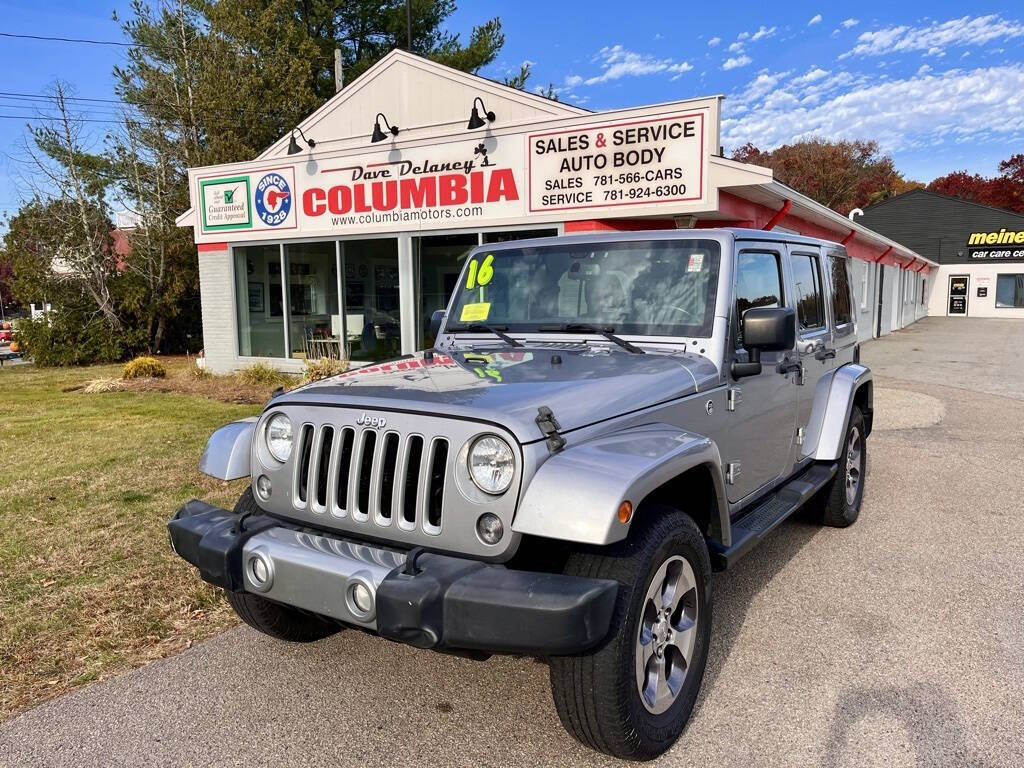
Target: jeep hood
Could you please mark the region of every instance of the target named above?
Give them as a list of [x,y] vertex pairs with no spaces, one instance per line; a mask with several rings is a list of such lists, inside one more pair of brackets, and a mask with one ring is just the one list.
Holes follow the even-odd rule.
[[302,404],[331,405],[359,409],[412,411],[492,422],[506,426],[523,444],[543,438],[535,420],[540,406],[550,407],[564,432],[711,388],[719,383],[719,371],[707,358],[690,353],[649,351],[644,356],[604,345],[573,345],[539,344],[520,348],[504,346],[475,346],[471,349],[436,351],[430,360],[421,353],[397,360],[363,367],[291,391],[272,400],[273,406]]

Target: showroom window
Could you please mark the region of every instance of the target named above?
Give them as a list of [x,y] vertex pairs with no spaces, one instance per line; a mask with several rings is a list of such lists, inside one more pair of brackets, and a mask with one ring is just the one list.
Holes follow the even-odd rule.
[[341,336],[341,320],[338,307],[338,280],[335,241],[291,244],[285,246],[285,259],[288,276],[288,297],[290,354],[294,358],[318,359],[322,357],[337,358],[342,355]]
[[234,249],[238,342],[239,355],[245,357],[267,357],[282,358],[286,356],[284,334],[284,315],[282,305],[280,246],[276,244],[239,247]]
[[999,308],[1024,308],[1024,272],[1015,274],[1001,274],[997,275],[996,298],[995,306]]

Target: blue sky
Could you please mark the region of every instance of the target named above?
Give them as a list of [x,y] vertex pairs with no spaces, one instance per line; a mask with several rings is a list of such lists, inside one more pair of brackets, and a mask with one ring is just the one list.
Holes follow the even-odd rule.
[[[766,149],[807,135],[878,140],[907,176],[924,181],[958,168],[992,175],[1000,159],[1024,150],[1024,9],[1019,1],[982,4],[930,2],[862,3],[841,9],[819,2],[766,3],[737,0],[727,3],[571,3],[498,0],[462,3],[448,25],[465,36],[473,24],[495,14],[501,17],[508,41],[498,61],[481,73],[497,79],[526,61],[533,62],[533,86],[554,85],[563,100],[598,110],[724,93],[723,138],[727,151],[749,140]],[[113,98],[112,66],[123,59],[121,48],[0,39],[0,70],[5,74],[2,92],[39,94],[59,78],[70,81],[79,97]],[[122,40],[113,12],[124,14],[128,3],[53,2],[0,2],[0,32]],[[21,187],[17,174],[25,121],[15,116],[34,113],[29,101],[0,96],[0,211],[17,206]],[[107,124],[91,123],[98,144]],[[98,105],[91,117],[100,120],[112,116]]]

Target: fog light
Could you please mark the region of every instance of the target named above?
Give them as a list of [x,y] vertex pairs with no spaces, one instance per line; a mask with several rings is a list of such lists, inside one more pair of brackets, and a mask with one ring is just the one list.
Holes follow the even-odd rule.
[[272,484],[269,478],[265,475],[260,475],[257,480],[256,485],[257,494],[261,499],[266,500],[270,498],[272,491]]
[[499,517],[492,513],[484,513],[478,520],[476,526],[478,535],[482,542],[488,545],[494,545],[498,543],[503,535],[503,525]]
[[361,581],[354,581],[349,587],[347,593],[349,610],[359,619],[364,620],[368,620],[373,617],[375,610],[373,593],[371,589],[367,584]]
[[266,556],[258,552],[252,555],[248,562],[248,576],[253,588],[261,592],[268,591],[272,585],[273,579],[273,569],[272,564]]

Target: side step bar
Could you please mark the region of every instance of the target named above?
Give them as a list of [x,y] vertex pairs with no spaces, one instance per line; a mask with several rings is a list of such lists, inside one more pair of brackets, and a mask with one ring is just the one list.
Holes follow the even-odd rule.
[[836,474],[838,464],[813,464],[799,476],[777,489],[732,525],[732,545],[727,548],[712,543],[710,554],[714,570],[719,571],[728,569],[758,544],[764,537],[795,512],[828,483]]

